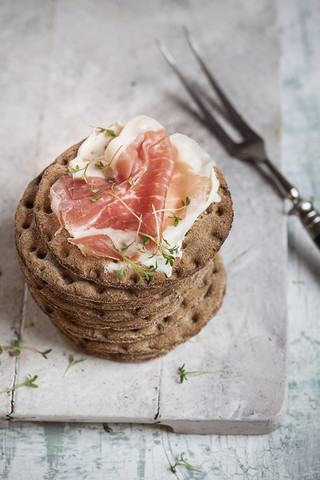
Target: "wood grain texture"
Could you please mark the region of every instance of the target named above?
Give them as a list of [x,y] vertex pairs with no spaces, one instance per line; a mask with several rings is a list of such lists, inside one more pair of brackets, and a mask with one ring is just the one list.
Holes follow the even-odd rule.
[[[229,170],[228,177],[234,200],[235,214],[232,237],[224,250],[224,258],[228,268],[228,290],[222,310],[210,325],[188,343],[180,346],[159,362],[139,366],[121,365],[89,358],[81,369],[75,369],[71,380],[62,378],[69,354],[82,355],[54,329],[28,298],[21,329],[23,341],[44,350],[53,347],[49,360],[35,358],[34,352],[23,351],[17,362],[16,384],[23,383],[28,373],[38,373],[39,390],[23,388],[13,393],[13,409],[11,416],[13,420],[110,421],[159,422],[181,432],[206,433],[267,433],[278,426],[284,414],[286,397],[285,218],[282,211],[282,202],[267,182],[247,165],[230,160],[206,129],[197,127],[197,121],[190,117],[188,124],[194,127],[194,136],[211,151],[218,164]],[[150,22],[146,22],[147,16],[143,4],[138,2],[134,11],[127,5],[122,16],[117,16],[119,5],[113,7],[113,16],[107,16],[108,8],[104,2],[95,2],[96,11],[86,1],[77,6],[71,1],[69,11],[58,1],[51,13],[52,32],[48,27],[47,37],[52,36],[52,48],[46,47],[51,75],[47,79],[43,123],[44,136],[49,130],[51,140],[61,137],[63,128],[70,128],[75,111],[84,119],[90,115],[83,108],[92,108],[91,92],[97,93],[101,101],[107,100],[120,111],[128,108],[125,97],[132,86],[114,84],[114,71],[103,72],[100,67],[106,62],[103,42],[110,43],[107,59],[121,80],[145,71],[136,89],[140,92],[130,103],[130,108],[143,112],[153,104],[153,116],[158,118],[166,114],[165,125],[169,129],[174,116],[176,123],[174,130],[183,131],[183,110],[174,107],[168,93],[178,97],[182,88],[171,73],[153,43],[156,30],[163,39],[171,40],[171,29],[176,32],[174,46],[177,57],[182,59],[186,55],[187,47],[177,28],[168,23],[167,12],[160,1],[150,6]],[[196,32],[197,24],[190,21],[197,14],[210,61],[216,60],[220,76],[229,84],[237,103],[266,140],[269,152],[275,163],[279,164],[279,54],[274,5],[265,0],[256,9],[250,2],[244,2],[240,16],[231,3],[204,3],[199,11],[192,2],[185,12],[186,20]],[[184,362],[190,370],[217,370],[218,374],[199,377],[181,386],[177,380],[177,370]],[[89,62],[96,74],[94,81],[77,75]],[[56,117],[56,98],[63,103],[63,118],[54,125],[49,123]],[[40,157],[33,160],[41,171],[46,164],[43,145],[40,141]],[[180,3],[172,3],[173,20],[182,15]],[[188,72],[198,74],[195,63],[185,62]],[[231,34],[237,39],[236,46],[225,44]],[[229,74],[231,64],[237,80],[233,85]],[[66,44],[62,32],[68,30],[71,39]],[[210,28],[213,15],[218,28],[212,32]],[[82,97],[75,103],[78,88],[83,88]],[[71,22],[71,15],[77,15],[78,23]],[[65,87],[69,85],[72,95],[66,95]],[[75,125],[70,135],[77,135]],[[65,78],[60,75],[66,65]],[[134,35],[138,27],[142,34]]]
[[[0,142],[4,147],[5,154],[2,159],[2,172],[0,180],[1,202],[1,221],[0,302],[1,306],[0,329],[0,345],[10,344],[15,338],[15,331],[19,331],[24,313],[23,304],[25,296],[24,284],[21,274],[17,269],[14,248],[14,206],[26,186],[24,176],[36,175],[37,165],[33,158],[38,158],[41,133],[41,118],[43,114],[44,96],[44,88],[47,78],[47,66],[40,63],[38,59],[44,59],[44,54],[49,47],[50,37],[47,33],[51,9],[50,4],[39,6],[37,28],[29,28],[37,19],[31,8],[22,14],[18,3],[4,2],[1,5],[1,63],[2,67],[0,105],[2,119],[0,133]],[[6,354],[0,356],[0,391],[12,387],[17,362]],[[11,395],[0,395],[0,419],[11,413]],[[19,171],[13,182],[12,171]]]
[[[17,362],[16,385],[24,382],[28,374],[38,374],[39,389],[24,388],[12,393],[13,407],[11,414],[12,420],[109,421],[160,422],[182,432],[205,433],[267,433],[278,426],[284,413],[286,394],[286,330],[284,218],[281,199],[273,193],[272,187],[249,166],[230,160],[212,136],[192,118],[187,117],[194,135],[215,157],[218,165],[229,170],[229,180],[234,199],[235,218],[231,240],[223,251],[229,274],[228,290],[221,313],[208,327],[189,343],[182,345],[161,360],[137,367],[88,358],[85,364],[73,370],[72,378],[62,378],[70,353],[78,357],[84,354],[76,349],[55,330],[27,297],[21,327],[23,341],[42,350],[54,349],[48,361],[29,351],[23,351]],[[177,31],[173,46],[179,59],[186,55],[187,48],[174,23],[168,22],[167,11],[159,0],[150,7],[150,22],[142,3],[137,3],[134,11],[128,4],[120,16],[118,5],[108,7],[104,2],[94,2],[94,10],[88,2],[77,4],[70,0],[68,10],[62,2],[54,3],[48,13],[48,23],[43,26],[46,39],[44,51],[36,51],[39,65],[45,57],[50,66],[37,72],[42,79],[45,92],[41,121],[42,135],[38,142],[39,154],[30,161],[41,171],[54,157],[48,160],[45,148],[67,131],[72,144],[78,127],[72,122],[76,112],[84,121],[95,103],[98,112],[105,109],[97,101],[107,102],[119,111],[129,109],[126,96],[132,88],[131,84],[115,85],[114,78],[128,81],[132,76],[144,72],[136,89],[139,93],[130,101],[130,109],[142,112],[153,107],[153,116],[163,119],[167,128],[183,131],[183,111],[173,106],[168,91],[176,98],[180,93],[180,85],[168,69],[153,42],[156,30],[162,38],[170,38],[171,30]],[[265,0],[256,9],[249,1],[245,1],[240,15],[230,3],[216,2],[202,5],[200,11],[193,2],[182,12],[179,2],[171,3],[173,21],[183,15],[194,31],[201,25],[203,44],[208,48],[208,59],[217,65],[218,72],[232,92],[237,104],[266,139],[269,152],[275,163],[280,164],[279,139],[278,39],[274,5]],[[177,380],[177,369],[186,361],[188,369],[219,370],[218,374],[199,377],[181,386]],[[195,63],[185,62],[189,73],[197,74]],[[20,84],[19,69],[11,75],[13,84]],[[32,28],[28,13],[21,12],[27,28]],[[114,66],[114,71],[102,71],[106,61]],[[57,118],[57,98],[61,103],[62,119]],[[229,74],[231,64],[237,81],[232,84]],[[31,43],[25,47],[27,54],[37,40],[33,36]],[[237,41],[226,46],[226,41],[232,34]],[[220,28],[210,29],[212,16]],[[94,79],[84,74],[88,65]],[[26,86],[33,87],[32,78],[27,80]],[[111,45],[106,55],[104,47],[105,43]],[[81,99],[77,96],[78,88],[82,89]],[[66,30],[69,36],[67,42],[63,35]],[[16,171],[18,159],[11,166]],[[12,31],[14,38],[21,32]],[[198,22],[191,23],[194,14]]]
[[[202,478],[219,480],[242,478],[250,480],[259,478],[270,479],[317,480],[320,475],[320,424],[319,417],[320,395],[319,372],[320,352],[319,321],[319,254],[301,228],[297,219],[293,218],[289,220],[288,291],[289,319],[289,393],[287,417],[282,427],[269,435],[253,437],[178,435],[160,427],[113,425],[113,432],[106,433],[100,425],[27,424],[19,425],[11,424],[8,430],[0,432],[0,475],[11,480],[24,477],[30,479],[153,479],[174,478],[169,469],[183,450],[189,462],[202,468],[204,473],[198,474],[182,467],[177,468],[176,478],[183,479]],[[287,173],[305,195],[313,194],[320,206],[319,184],[320,178],[318,166],[320,146],[320,106],[319,93],[320,75],[318,67],[320,60],[319,39],[320,7],[316,0],[307,3],[302,0],[280,0],[280,16],[282,32],[283,140],[283,149]],[[12,47],[18,58],[18,43]],[[28,124],[21,119],[21,128]],[[43,15],[43,21],[53,17]],[[5,36],[5,29],[0,32]],[[28,138],[33,137],[29,131]]]

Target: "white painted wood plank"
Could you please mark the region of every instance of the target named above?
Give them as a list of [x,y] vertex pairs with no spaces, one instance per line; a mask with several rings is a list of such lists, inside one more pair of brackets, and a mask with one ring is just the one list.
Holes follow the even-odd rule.
[[[52,348],[47,360],[31,351],[23,351],[18,361],[17,383],[23,382],[29,374],[38,376],[37,382],[39,389],[28,388],[16,390],[14,397],[14,411],[12,415],[15,420],[58,421],[120,422],[137,421],[141,423],[148,423],[153,422],[157,411],[158,386],[159,382],[158,367],[158,361],[141,364],[121,364],[92,357],[86,355],[61,334],[51,323],[49,319],[41,312],[28,294],[25,320],[23,326],[23,339],[26,344],[35,345],[42,351]],[[65,372],[69,364],[70,354],[76,359],[85,358],[86,360],[74,366],[65,377]]]
[[[178,361],[174,364],[164,365],[161,378],[160,405],[160,421],[182,432],[213,433],[265,433],[279,426],[285,412],[287,391],[286,366],[286,275],[285,218],[282,200],[260,174],[249,166],[224,157],[228,165],[228,182],[233,195],[235,216],[232,232],[223,250],[228,272],[228,289],[223,308],[203,332],[185,347],[179,347],[177,351]],[[253,126],[257,125],[266,141],[267,149],[273,162],[281,167],[280,154],[280,102],[278,60],[279,56],[275,12],[269,4],[268,14],[255,17],[237,18],[229,26],[233,32],[233,39],[242,38],[242,32],[259,42],[259,46],[253,41],[243,50],[231,43],[224,48],[224,64],[233,65],[233,74],[227,81],[233,81],[241,94],[236,99],[236,103],[250,100],[249,112]],[[222,373],[192,378],[182,386],[177,381],[177,367],[185,363],[188,371],[217,370]],[[247,104],[241,108],[247,118]],[[240,76],[244,71],[247,77]]]
[[[113,425],[113,432],[107,435],[100,425],[80,424],[76,425],[43,423],[14,424],[5,432],[0,432],[0,452],[6,452],[0,458],[0,475],[9,480],[25,477],[31,480],[42,478],[58,478],[62,480],[91,480],[106,477],[111,480],[152,479],[174,478],[169,469],[183,450],[187,459],[204,470],[204,478],[218,480],[234,478],[254,479],[261,477],[267,480],[278,478],[297,480],[317,478],[320,469],[319,400],[320,387],[316,370],[320,357],[318,326],[319,299],[317,274],[319,270],[317,256],[309,253],[311,244],[300,229],[301,235],[289,237],[288,290],[289,320],[289,389],[288,412],[283,426],[271,434],[259,436],[243,436],[179,435],[154,426],[138,425]],[[281,20],[282,31],[283,73],[284,155],[287,171],[293,181],[302,186],[306,194],[313,192],[318,206],[320,199],[317,185],[320,180],[318,167],[319,134],[317,114],[320,110],[318,86],[320,82],[319,61],[320,10],[318,0],[281,0],[282,11]],[[178,466],[177,478],[198,478],[202,476]],[[293,217],[291,221],[299,233],[299,225]]]
[[[19,361],[17,382],[23,382],[27,373],[39,374],[39,390],[21,389],[15,393],[14,419],[112,421],[155,422],[158,403],[157,393],[161,364],[160,422],[174,424],[176,429],[194,431],[214,431],[216,422],[219,431],[229,428],[219,420],[223,419],[239,432],[252,428],[250,433],[269,430],[278,425],[286,395],[285,376],[285,275],[284,220],[281,203],[261,177],[249,167],[230,160],[208,133],[193,126],[192,130],[209,151],[216,151],[218,166],[225,167],[235,203],[235,227],[225,253],[226,262],[229,267],[229,295],[221,315],[198,337],[161,360],[138,366],[116,364],[91,358],[72,372],[71,380],[63,378],[67,355],[74,350],[28,300],[23,336],[25,342],[37,345],[42,350],[54,345],[54,351],[47,361],[35,359],[33,352],[24,352]],[[146,25],[143,4],[121,16],[117,6],[112,6],[106,21],[106,4],[96,3],[92,10],[85,1],[75,8],[71,1],[67,6],[58,3],[50,16],[52,42],[46,53],[50,61],[38,146],[40,155],[36,161],[39,171],[51,161],[50,152],[65,139],[67,146],[86,134],[77,135],[84,127],[84,118],[100,116],[99,120],[87,123],[111,123],[120,111],[125,118],[142,111],[160,118],[171,114],[162,121],[166,127],[183,131],[184,123],[197,125],[196,121],[181,118],[181,110],[169,106],[172,101],[165,91],[179,96],[180,86],[153,45],[155,33],[166,39],[172,39],[166,7]],[[268,35],[264,35],[266,17],[273,24],[275,14],[266,1],[257,9],[247,2],[241,16],[230,4],[206,6],[208,16],[201,12],[202,40],[209,51],[209,59],[216,57],[220,75],[226,78],[226,85],[248,118],[269,139],[268,148],[274,160],[279,164],[278,65],[278,53],[275,27],[268,27]],[[201,378],[182,386],[177,384],[176,371],[186,358],[193,359],[191,365],[224,370],[217,381],[211,376]],[[187,54],[186,45],[175,31],[173,46],[178,57],[184,59]],[[223,56],[219,52],[231,34],[237,39],[236,47],[224,48]],[[213,31],[208,28],[213,11],[220,28]],[[176,4],[176,11],[187,19],[198,14],[192,8],[183,14]],[[66,48],[63,32],[68,28],[71,41]],[[237,423],[248,420],[248,426],[238,430]],[[271,302],[265,299],[265,289],[270,291]],[[111,43],[107,56],[103,46]],[[230,65],[236,77],[229,78]],[[253,35],[259,42],[247,42]],[[137,75],[136,88],[130,83]],[[185,63],[190,73],[195,67]],[[124,393],[130,384],[131,392]],[[140,28],[142,36],[135,35]],[[213,356],[219,346],[220,353]],[[107,119],[103,113],[105,106]]]
[[[244,198],[240,207],[241,221],[235,222],[233,236],[225,250],[228,269],[228,289],[223,308],[202,333],[186,346],[177,348],[175,363],[171,361],[164,365],[161,378],[160,405],[160,423],[168,424],[180,431],[192,431],[192,425],[188,422],[197,421],[195,425],[197,433],[264,433],[278,426],[284,415],[286,398],[286,315],[285,252],[283,240],[283,224],[275,228],[275,216],[274,211],[279,208],[278,198],[267,200],[273,197],[270,191],[264,195],[264,186],[262,182],[257,182],[257,193],[264,199],[266,208],[261,208],[259,215],[253,214]],[[177,368],[185,363],[187,371],[217,370],[222,373],[191,378],[183,386],[178,383]],[[244,252],[232,252],[233,245],[242,246]],[[176,422],[176,412],[179,412],[179,422]],[[244,225],[246,234],[242,234]],[[184,429],[181,420],[186,424]]]
[[[1,114],[0,143],[2,147],[2,166],[0,180],[1,201],[0,214],[1,229],[0,242],[1,257],[0,266],[1,273],[0,282],[0,345],[9,345],[15,338],[15,332],[20,330],[24,290],[24,284],[22,276],[17,265],[15,253],[14,220],[15,208],[25,188],[27,179],[36,175],[37,169],[35,160],[38,150],[38,130],[42,112],[43,97],[42,90],[46,80],[46,56],[50,41],[49,25],[47,19],[50,15],[51,5],[30,0],[24,3],[26,9],[22,10],[20,4],[12,2],[1,2],[0,9],[1,18],[0,41],[1,84],[0,107]],[[13,387],[15,372],[15,359],[9,356],[7,351],[0,356],[0,391]],[[11,394],[0,394],[0,421],[11,413]]]

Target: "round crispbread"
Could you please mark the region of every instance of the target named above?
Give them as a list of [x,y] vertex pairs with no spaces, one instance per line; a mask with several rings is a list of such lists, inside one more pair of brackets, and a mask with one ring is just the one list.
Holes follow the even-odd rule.
[[68,174],[67,164],[76,154],[77,148],[73,146],[61,155],[58,162],[54,163],[44,172],[35,201],[35,216],[38,229],[43,240],[55,258],[65,267],[79,277],[110,287],[119,288],[134,288],[144,292],[169,286],[186,277],[202,267],[215,255],[227,237],[231,227],[233,218],[232,202],[227,185],[220,171],[216,168],[216,174],[220,184],[218,191],[221,201],[210,205],[198,218],[185,237],[182,248],[182,257],[175,260],[171,276],[167,277],[163,272],[158,271],[149,283],[139,284],[139,278],[132,268],[128,268],[127,275],[119,279],[117,271],[109,272],[106,267],[111,261],[107,259],[90,256],[84,256],[78,247],[69,243],[70,234],[64,229],[60,229],[60,224],[58,218],[51,210],[49,194],[51,186],[62,176]]
[[214,282],[224,287],[223,280],[224,269],[221,262],[218,269],[211,267],[209,273],[211,280],[210,284],[206,284],[202,283],[193,285],[176,306],[174,311],[170,315],[166,315],[156,322],[150,325],[145,325],[144,328],[132,328],[125,331],[119,331],[112,328],[101,328],[96,325],[91,326],[87,323],[87,317],[82,317],[82,311],[79,310],[78,314],[69,314],[53,305],[46,302],[38,291],[29,285],[29,289],[33,297],[43,311],[46,313],[52,309],[59,313],[63,321],[64,330],[66,330],[71,334],[79,338],[88,340],[105,341],[109,343],[117,343],[122,342],[131,343],[148,338],[155,337],[163,333],[169,333],[181,320],[182,315],[185,315],[185,310],[186,306],[192,310],[202,300]]
[[149,360],[164,355],[177,346],[197,334],[220,308],[225,293],[226,275],[221,259],[218,267],[213,274],[211,283],[187,295],[172,318],[173,326],[167,319],[163,319],[162,331],[158,328],[143,329],[139,332],[122,332],[119,336],[119,332],[84,328],[80,328],[75,324],[74,319],[59,310],[47,305],[34,289],[30,287],[30,292],[39,306],[50,318],[53,324],[75,343],[85,348],[88,353],[97,356],[118,361],[133,362],[139,362]]
[[175,292],[173,295],[169,295],[157,302],[149,303],[139,308],[133,308],[125,310],[105,308],[105,305],[100,305],[95,308],[85,306],[59,296],[54,292],[48,293],[42,283],[37,279],[32,276],[18,255],[18,261],[22,272],[29,286],[36,290],[41,298],[48,304],[75,318],[75,323],[87,327],[93,327],[101,329],[107,329],[111,328],[118,331],[124,331],[130,329],[142,328],[153,325],[159,322],[163,317],[167,317],[173,314],[185,297],[187,291],[193,288],[208,284],[211,280],[212,272],[216,267],[216,261],[219,265],[219,258],[211,260],[204,268],[187,278],[183,289],[181,289],[179,294]]
[[98,304],[108,304],[112,308],[126,309],[132,307],[139,308],[149,301],[153,302],[163,299],[168,295],[178,291],[182,284],[182,280],[178,281],[173,285],[165,285],[156,291],[148,291],[135,288],[123,288],[111,287],[78,277],[60,264],[52,253],[48,249],[46,244],[41,238],[34,219],[34,206],[39,184],[38,176],[28,186],[17,208],[15,221],[16,237],[16,246],[19,257],[34,278],[41,282],[44,288],[53,291],[57,296],[61,296],[65,299],[94,307]]
[[216,173],[220,184],[218,192],[222,201],[212,205],[199,217],[184,239],[181,258],[175,259],[172,276],[168,278],[160,272],[142,285],[131,267],[127,271],[127,275],[119,280],[117,272],[108,272],[105,267],[110,262],[106,259],[84,256],[78,248],[68,242],[69,233],[60,227],[57,217],[51,210],[49,196],[50,187],[60,176],[66,174],[69,161],[75,158],[81,141],[56,158],[58,159],[29,184],[18,206],[16,214],[16,245],[18,260],[32,295],[40,307],[58,328],[76,343],[94,355],[119,361],[132,362],[146,361],[163,355],[199,332],[221,305],[225,289],[225,273],[221,258],[216,254],[231,229],[233,214],[231,198],[224,179],[217,168]]

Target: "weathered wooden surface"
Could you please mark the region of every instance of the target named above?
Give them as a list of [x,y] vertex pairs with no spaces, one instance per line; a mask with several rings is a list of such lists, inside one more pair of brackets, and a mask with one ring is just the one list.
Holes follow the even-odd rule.
[[[50,67],[42,67],[38,73],[39,87],[43,93],[43,103],[38,106],[41,117],[34,120],[34,129],[42,130],[37,142],[38,157],[27,150],[24,160],[40,172],[54,157],[58,151],[48,160],[48,147],[56,149],[56,139],[68,132],[68,145],[82,137],[74,120],[75,115],[89,123],[108,125],[118,116],[128,118],[127,95],[131,96],[131,79],[139,76],[129,110],[138,113],[153,109],[153,117],[162,118],[169,131],[193,131],[193,136],[210,151],[228,180],[234,201],[235,217],[232,234],[223,251],[228,274],[228,291],[220,313],[198,336],[161,359],[141,365],[128,365],[92,358],[73,369],[68,378],[62,377],[71,353],[77,358],[82,354],[51,325],[27,294],[21,317],[22,341],[41,350],[54,349],[46,360],[25,349],[16,360],[16,375],[9,385],[23,383],[29,374],[37,374],[39,389],[22,388],[12,393],[12,408],[7,412],[13,420],[163,423],[183,433],[267,433],[278,426],[284,414],[287,388],[286,369],[285,219],[282,202],[265,179],[248,166],[231,160],[207,131],[189,115],[185,117],[182,109],[172,104],[172,96],[179,98],[181,87],[153,43],[155,35],[170,43],[179,59],[192,58],[180,30],[168,21],[167,12],[160,1],[150,6],[148,15],[142,2],[137,3],[134,12],[131,7],[109,6],[97,0],[92,11],[87,1],[80,5],[70,2],[70,10],[58,1],[51,12],[37,0],[33,0],[34,8],[47,15],[49,24],[43,29],[35,24],[34,34],[45,36],[44,47],[31,58],[37,40],[33,36],[23,48],[31,64],[48,59]],[[197,35],[197,24],[191,21],[192,14],[197,11],[202,43],[208,51],[208,57],[238,105],[267,141],[268,152],[275,163],[280,164],[280,142],[279,47],[274,4],[264,0],[257,9],[249,2],[244,2],[240,13],[229,3],[213,2],[196,9],[195,3],[182,11],[178,4],[172,4],[173,19],[180,19],[183,12],[185,20]],[[188,370],[215,370],[219,373],[199,377],[179,385],[177,371],[184,362]],[[28,182],[32,177],[18,169],[21,161],[18,154],[10,165],[16,175]],[[20,83],[20,67],[14,64],[11,79],[16,88]],[[183,61],[189,73],[199,76],[196,61]],[[13,285],[20,276],[17,268],[10,280]],[[67,45],[63,34],[68,28],[71,38]],[[225,44],[232,34],[237,46]],[[29,21],[29,14],[21,11],[23,23]],[[7,181],[5,193],[12,196],[12,189]],[[213,15],[218,29],[210,29]],[[118,111],[112,117],[107,105]],[[22,33],[13,32],[15,42]],[[59,118],[55,109],[61,101]],[[104,43],[110,45],[106,56]],[[32,86],[32,77],[25,90]],[[99,122],[97,115],[106,117]],[[234,77],[229,76],[231,65]],[[11,205],[13,217],[14,196]],[[9,314],[6,322],[11,325]]]
[[[114,425],[112,433],[106,433],[100,425],[27,424],[23,425],[12,425],[0,434],[0,473],[5,478],[46,478],[73,479],[118,478],[129,479],[170,478],[169,466],[175,462],[182,451],[191,463],[201,467],[204,474],[197,474],[181,467],[177,467],[177,478],[202,478],[223,479],[240,477],[249,479],[266,478],[318,479],[320,474],[319,407],[319,368],[320,346],[318,321],[319,317],[319,254],[301,229],[295,218],[289,220],[288,296],[289,314],[289,396],[287,417],[282,427],[269,435],[253,437],[178,435],[159,427]],[[318,161],[320,148],[319,125],[319,103],[318,86],[320,82],[318,66],[320,61],[319,40],[320,7],[316,1],[308,2],[282,0],[280,9],[282,30],[283,78],[284,153],[287,173],[305,194],[312,193],[320,206]],[[23,117],[16,119],[20,128],[27,130],[29,125]],[[20,154],[20,147],[13,141],[13,153]],[[26,139],[32,138],[31,132],[22,132]],[[39,21],[47,22],[46,16],[40,16]],[[19,63],[19,57],[11,60]]]

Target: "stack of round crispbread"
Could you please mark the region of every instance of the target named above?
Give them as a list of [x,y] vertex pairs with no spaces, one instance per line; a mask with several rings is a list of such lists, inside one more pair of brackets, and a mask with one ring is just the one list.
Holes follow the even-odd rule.
[[129,362],[146,361],[165,354],[198,333],[217,311],[221,305],[225,291],[226,276],[222,261],[218,252],[231,227],[233,215],[231,198],[224,179],[220,172],[215,170],[220,184],[218,192],[222,201],[212,204],[196,221],[185,237],[182,249],[182,257],[175,260],[171,277],[159,271],[148,282],[140,283],[137,275],[130,266],[126,275],[119,279],[117,271],[110,272],[106,267],[108,260],[91,256],[84,256],[78,248],[68,242],[69,234],[65,229],[61,229],[58,219],[51,209],[49,194],[50,188],[59,177],[68,173],[67,163],[76,157],[80,142],[66,151],[40,175],[29,184],[18,206],[16,214],[16,245],[19,264],[34,300],[64,334],[93,355],[114,360]]

